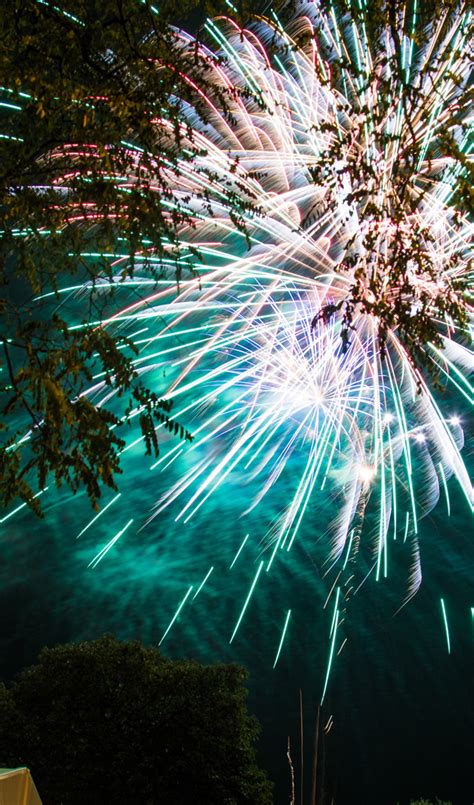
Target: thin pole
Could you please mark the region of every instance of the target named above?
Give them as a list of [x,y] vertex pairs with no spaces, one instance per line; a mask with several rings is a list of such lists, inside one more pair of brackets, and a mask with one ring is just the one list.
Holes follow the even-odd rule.
[[304,805],[304,734],[303,711],[303,697],[301,687],[299,691],[300,705],[300,760],[301,774],[300,797],[300,801],[301,805]]
[[311,805],[317,805],[316,801],[317,791],[317,770],[318,760],[319,738],[320,716],[320,705],[318,705],[317,710],[315,730],[315,740],[313,756],[312,777],[312,782]]
[[290,805],[295,805],[295,782],[294,769],[292,760],[291,755],[291,749],[290,738],[288,735],[287,752],[287,756],[290,768],[291,780],[291,796]]

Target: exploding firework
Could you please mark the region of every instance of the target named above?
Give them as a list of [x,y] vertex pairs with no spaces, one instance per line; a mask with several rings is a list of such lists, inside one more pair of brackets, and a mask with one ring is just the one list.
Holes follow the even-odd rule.
[[[233,640],[259,579],[278,562],[289,562],[303,522],[317,517],[319,498],[331,494],[334,514],[326,526],[327,570],[335,573],[329,671],[341,619],[343,571],[359,552],[364,523],[370,512],[371,567],[377,578],[388,575],[391,540],[405,541],[412,560],[406,598],[413,596],[422,580],[416,534],[420,517],[430,512],[443,490],[449,503],[447,480],[454,475],[469,503],[473,492],[462,456],[463,430],[459,417],[444,414],[432,379],[442,377],[457,397],[471,401],[472,356],[466,344],[470,227],[460,205],[458,188],[468,161],[465,47],[470,23],[470,11],[444,12],[416,42],[417,4],[402,9],[374,38],[364,6],[352,17],[323,12],[317,4],[301,3],[295,20],[285,28],[274,14],[242,31],[230,20],[208,21],[206,28],[215,50],[199,45],[217,91],[200,98],[207,113],[182,103],[182,146],[194,155],[167,167],[168,207],[188,216],[179,229],[180,293],[172,280],[150,281],[145,269],[154,259],[154,244],[144,241],[132,280],[120,281],[120,273],[132,257],[119,251],[108,256],[124,305],[96,325],[127,333],[139,351],[134,365],[150,386],[174,401],[173,415],[193,432],[193,445],[165,443],[152,471],[174,468],[177,480],[159,494],[142,527],[167,509],[179,524],[187,524],[233,476],[248,487],[247,515],[269,495],[281,500],[280,510],[263,537],[261,559],[231,636]],[[99,376],[88,394],[102,406],[114,393]],[[96,565],[131,524],[130,520],[90,563]],[[216,99],[222,86],[228,93],[228,110],[221,114]],[[81,288],[62,289],[77,307]],[[140,158],[140,144],[128,143],[130,156]],[[163,638],[192,593],[190,586]],[[181,47],[188,48],[193,38],[179,31]],[[133,170],[123,183],[124,190],[135,185]],[[170,124],[164,118],[154,121],[162,133]],[[135,435],[124,450],[130,450],[142,437]],[[170,245],[170,265],[174,265],[176,244]],[[287,612],[278,658],[290,616]],[[162,269],[167,261],[161,254],[156,259]]]
[[[297,453],[304,466],[294,495],[272,532],[270,565],[278,549],[291,546],[309,499],[328,476],[337,477],[346,495],[330,549],[334,559],[342,554],[361,498],[377,497],[379,512],[377,573],[387,572],[387,536],[389,527],[416,534],[418,518],[433,506],[448,477],[454,473],[470,501],[471,487],[460,453],[463,432],[456,417],[444,418],[430,389],[429,379],[416,367],[400,321],[391,328],[377,316],[372,304],[382,296],[392,308],[405,303],[411,328],[417,329],[419,312],[436,318],[438,342],[424,344],[428,359],[467,397],[471,388],[465,375],[471,357],[447,308],[436,307],[439,295],[459,294],[468,272],[469,225],[450,203],[460,167],[439,152],[440,133],[455,110],[465,110],[462,93],[466,65],[462,55],[470,13],[459,13],[454,20],[443,17],[432,30],[425,50],[416,54],[411,34],[416,24],[416,9],[399,21],[402,77],[416,82],[416,102],[406,119],[405,87],[391,65],[395,43],[386,30],[380,43],[381,55],[370,55],[364,19],[338,22],[309,3],[288,32],[274,19],[243,33],[228,21],[206,25],[220,47],[226,61],[217,64],[209,52],[217,83],[235,91],[231,114],[221,115],[208,96],[209,113],[204,125],[191,108],[183,109],[202,154],[170,174],[174,205],[186,203],[191,222],[181,230],[181,248],[199,248],[201,262],[193,265],[200,278],[184,280],[179,298],[168,288],[123,310],[113,322],[168,319],[152,338],[142,337],[143,354],[136,362],[144,372],[167,364],[175,374],[167,394],[187,401],[176,410],[194,427],[196,464],[156,505],[155,514],[171,505],[178,506],[176,518],[188,520],[239,465],[262,480],[254,505],[276,484]],[[344,342],[344,306],[352,288],[362,283],[351,317],[352,337]],[[236,228],[227,188],[241,199],[242,228]],[[349,62],[334,88],[328,76],[344,52]],[[425,470],[416,495],[413,482],[414,453]],[[467,146],[462,121],[456,117],[459,148]],[[174,447],[158,464],[174,460],[182,448]],[[172,345],[147,357],[150,345]],[[313,315],[331,306],[334,317]],[[416,138],[416,165],[410,165],[413,149],[412,138]],[[388,97],[378,103],[380,85]],[[424,260],[413,246],[415,234]],[[404,259],[403,278],[396,260]]]

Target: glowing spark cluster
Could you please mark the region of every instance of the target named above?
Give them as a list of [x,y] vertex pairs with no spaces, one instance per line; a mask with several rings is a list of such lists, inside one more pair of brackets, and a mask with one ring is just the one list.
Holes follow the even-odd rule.
[[[176,205],[185,197],[191,223],[181,231],[182,247],[198,246],[202,262],[194,264],[200,278],[184,280],[179,298],[169,287],[120,312],[117,322],[164,317],[168,322],[150,338],[143,337],[143,355],[137,362],[144,372],[171,362],[176,374],[167,391],[180,404],[175,413],[193,424],[195,441],[188,453],[197,456],[190,469],[157,502],[153,516],[173,505],[177,521],[188,522],[231,474],[242,470],[260,486],[247,510],[257,505],[297,461],[300,469],[293,493],[269,536],[268,571],[280,549],[290,550],[308,505],[326,484],[341,491],[342,502],[331,529],[331,560],[342,557],[359,508],[372,498],[379,511],[376,564],[377,577],[388,572],[388,533],[416,536],[418,518],[431,509],[450,475],[455,475],[470,503],[473,491],[460,452],[463,440],[459,417],[444,417],[424,375],[415,367],[397,328],[387,330],[386,356],[380,356],[379,320],[362,305],[354,312],[354,336],[345,348],[340,345],[341,317],[314,325],[313,314],[330,301],[342,299],[353,279],[343,260],[359,244],[358,262],[352,262],[352,274],[367,260],[382,277],[382,293],[396,293],[391,281],[392,235],[397,229],[406,251],[415,231],[435,270],[435,279],[408,261],[414,317],[420,301],[445,293],[453,274],[467,278],[470,228],[466,219],[454,227],[455,209],[449,206],[457,176],[450,159],[430,154],[453,107],[463,109],[462,90],[466,67],[462,53],[471,14],[462,10],[449,24],[445,16],[434,26],[426,52],[416,54],[410,34],[416,20],[416,7],[400,24],[404,79],[416,72],[417,102],[408,121],[403,98],[404,86],[379,70],[374,85],[363,84],[374,68],[363,19],[360,25],[323,15],[316,3],[305,3],[291,31],[284,31],[275,16],[242,33],[229,21],[207,23],[208,31],[228,61],[214,67],[217,83],[238,88],[229,117],[220,114],[209,96],[206,124],[189,108],[182,109],[204,154],[170,175]],[[443,349],[425,344],[431,360],[467,400],[473,393],[467,376],[473,359],[447,315],[438,325]],[[400,212],[399,171],[407,138],[419,141],[418,160],[407,190],[409,200]],[[345,70],[340,83],[345,95],[330,83],[331,56],[345,54],[359,70]],[[346,148],[344,161],[327,165],[325,177],[313,171],[337,141]],[[234,226],[225,188],[241,197],[245,230]],[[394,94],[384,119],[378,114],[377,81]],[[346,167],[357,163],[369,170],[370,181],[355,180]],[[153,466],[168,466],[182,451],[177,445]],[[387,33],[381,48],[389,58],[394,46]],[[468,145],[460,122],[456,132],[462,149]],[[256,199],[258,213],[245,209],[248,199]],[[436,76],[436,93],[422,75]],[[167,344],[149,358],[150,346]],[[438,66],[433,74],[427,68],[436,56]],[[416,459],[418,485],[415,491],[413,466]],[[368,234],[372,237],[370,254],[366,247]]]

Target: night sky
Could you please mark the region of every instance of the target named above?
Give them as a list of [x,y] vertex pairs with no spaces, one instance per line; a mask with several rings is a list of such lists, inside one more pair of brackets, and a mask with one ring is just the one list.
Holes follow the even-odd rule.
[[[42,522],[23,510],[3,525],[0,601],[2,647],[1,674],[7,680],[23,665],[33,662],[40,647],[64,641],[94,638],[105,632],[157,645],[190,584],[196,589],[211,564],[215,568],[196,600],[186,605],[160,648],[175,657],[192,657],[205,662],[236,660],[249,668],[249,707],[263,723],[260,758],[275,783],[275,803],[288,802],[290,782],[286,751],[289,734],[298,784],[300,779],[300,689],[303,702],[304,730],[305,802],[309,802],[315,720],[326,671],[331,611],[321,609],[329,586],[322,576],[324,541],[317,537],[322,510],[308,515],[290,565],[259,583],[232,645],[229,639],[259,562],[259,536],[273,515],[271,502],[245,525],[239,515],[245,487],[227,488],[191,528],[173,528],[172,518],[162,514],[146,530],[130,529],[95,569],[87,566],[110,536],[130,517],[142,518],[156,492],[156,482],[146,470],[148,462],[138,452],[127,476],[127,491],[102,520],[77,540],[76,536],[92,516],[84,496],[53,495]],[[318,790],[339,803],[404,803],[408,797],[438,795],[461,805],[473,802],[471,765],[473,625],[472,620],[472,543],[467,506],[451,482],[452,514],[448,520],[441,501],[434,513],[421,522],[420,541],[424,579],[418,595],[393,618],[406,592],[406,566],[394,549],[389,578],[376,582],[373,575],[349,602],[342,628],[348,643],[334,663],[320,719]],[[293,610],[277,669],[272,668],[287,608]],[[444,597],[450,630],[451,652],[449,656],[439,598]],[[245,534],[251,533],[232,571],[228,568]],[[332,714],[334,724],[326,736],[324,727]]]

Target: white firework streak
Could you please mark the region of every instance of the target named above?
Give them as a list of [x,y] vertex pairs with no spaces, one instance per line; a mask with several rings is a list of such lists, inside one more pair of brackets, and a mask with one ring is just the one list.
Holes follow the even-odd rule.
[[[304,458],[297,488],[272,535],[270,566],[279,547],[290,549],[309,501],[328,476],[346,490],[346,501],[333,530],[331,558],[336,559],[344,550],[359,496],[368,488],[377,490],[379,513],[377,574],[387,571],[387,534],[390,523],[404,529],[406,506],[416,535],[418,519],[432,508],[446,479],[454,474],[470,503],[473,490],[461,455],[462,433],[459,421],[444,418],[427,380],[414,366],[396,331],[389,331],[386,359],[379,354],[376,317],[359,315],[352,344],[345,354],[340,345],[340,322],[311,327],[312,318],[328,299],[339,299],[350,283],[350,277],[337,270],[342,245],[367,224],[356,202],[347,201],[351,191],[349,174],[329,165],[326,185],[314,185],[310,171],[341,129],[353,150],[365,149],[381,174],[373,192],[390,194],[393,165],[402,158],[403,143],[415,133],[424,155],[460,98],[466,62],[460,57],[470,15],[462,10],[448,29],[444,17],[436,26],[425,54],[417,57],[420,97],[409,128],[396,95],[382,126],[398,134],[383,155],[376,150],[380,132],[370,129],[377,100],[376,86],[360,90],[349,70],[345,76],[347,98],[323,80],[331,68],[318,51],[314,25],[338,55],[348,48],[347,37],[333,16],[324,17],[314,4],[305,4],[291,34],[267,20],[243,34],[229,21],[207,24],[227,61],[214,67],[216,84],[239,89],[231,103],[231,121],[219,112],[211,97],[204,98],[209,111],[205,124],[191,107],[182,111],[193,127],[193,145],[204,152],[169,173],[174,202],[187,208],[191,223],[181,229],[181,249],[197,244],[201,258],[193,262],[200,279],[186,277],[177,298],[169,287],[120,311],[118,321],[158,317],[167,321],[144,345],[137,363],[143,371],[171,364],[176,374],[166,393],[180,404],[174,415],[194,423],[196,466],[159,499],[152,517],[183,498],[175,519],[188,521],[237,468],[249,469],[248,480],[261,482],[250,510],[271,490],[296,454]],[[419,193],[419,205],[407,207],[406,228],[417,227],[443,283],[447,275],[464,276],[468,269],[470,228],[466,219],[456,228],[448,202],[455,178],[450,159],[420,160],[412,193]],[[473,353],[456,341],[455,327],[443,321],[445,350],[426,345],[427,352],[465,398],[473,397],[468,377]],[[246,200],[256,200],[260,214],[244,213],[245,231],[236,229],[224,188]],[[362,27],[352,26],[350,44],[368,75],[372,65]],[[388,255],[393,226],[389,219],[379,222],[374,253]],[[422,76],[434,53],[438,61],[436,93]],[[151,344],[172,343],[174,333],[181,344],[153,353],[153,363],[146,357]],[[412,274],[414,288],[429,294],[432,278]],[[411,39],[405,37],[405,70],[414,69]],[[265,47],[272,36],[288,48],[270,56]],[[413,483],[413,457],[423,484],[417,500]],[[165,466],[182,452],[176,446],[154,466]],[[324,209],[326,197],[335,191],[338,203]],[[296,38],[309,31],[305,48],[294,45]],[[363,105],[367,117],[360,123]]]
[[[313,510],[326,483],[340,508],[329,531],[328,558],[333,564],[353,550],[354,517],[372,503],[378,513],[374,565],[377,578],[388,573],[388,530],[409,534],[413,564],[408,585],[410,598],[422,580],[416,538],[418,519],[432,509],[448,479],[454,475],[471,507],[472,487],[461,452],[463,444],[462,422],[443,414],[429,378],[416,368],[396,329],[388,330],[385,357],[380,354],[377,317],[358,311],[349,348],[342,350],[340,316],[328,322],[313,319],[325,304],[342,299],[354,280],[350,273],[339,269],[347,242],[359,242],[362,261],[386,269],[394,228],[389,216],[375,223],[372,253],[364,252],[363,240],[371,221],[363,208],[368,202],[390,210],[395,166],[404,160],[404,149],[416,138],[420,154],[400,232],[417,233],[439,277],[411,274],[414,310],[421,295],[431,298],[452,279],[468,280],[472,226],[452,205],[455,185],[461,169],[439,149],[439,134],[456,109],[458,122],[451,132],[463,154],[468,154],[465,48],[471,13],[462,5],[454,19],[444,13],[433,24],[424,51],[414,54],[415,9],[398,21],[404,74],[419,90],[408,122],[402,101],[403,85],[390,75],[390,61],[374,73],[364,22],[337,21],[335,13],[324,14],[316,3],[302,3],[291,29],[284,30],[276,17],[258,21],[242,32],[230,20],[208,21],[207,31],[215,43],[215,53],[198,45],[217,87],[229,89],[229,114],[222,114],[212,93],[199,98],[208,111],[205,118],[189,105],[182,103],[182,147],[194,156],[167,167],[171,196],[162,204],[189,217],[179,230],[180,261],[183,267],[179,296],[173,280],[162,279],[150,295],[145,262],[132,281],[118,279],[131,254],[110,255],[117,270],[117,291],[126,295],[132,287],[136,299],[97,325],[148,333],[132,337],[140,353],[135,366],[163,391],[162,369],[170,376],[164,396],[174,400],[173,418],[185,422],[195,436],[191,447],[169,446],[152,468],[167,468],[187,451],[187,468],[171,488],[161,494],[147,522],[171,506],[176,520],[186,524],[233,474],[242,473],[252,490],[249,512],[287,476],[294,487],[268,537],[265,569],[291,550],[310,502]],[[426,343],[426,354],[459,397],[472,403],[472,354],[447,314],[439,323],[444,348]],[[353,197],[357,187],[346,168],[362,152],[373,170],[374,180],[363,202]],[[325,180],[315,183],[312,170],[338,141],[346,144],[345,158],[327,166]],[[359,72],[343,71],[338,90],[328,81],[335,56],[357,64]],[[383,120],[377,112],[377,83],[383,79],[391,85],[390,103]],[[104,403],[110,393],[99,376],[91,391]],[[389,58],[394,52],[388,30],[379,46]],[[134,258],[153,262],[153,243],[144,243],[143,253]],[[175,264],[171,243],[169,259],[155,258],[164,269]],[[340,619],[336,601],[331,658]],[[166,119],[154,121],[160,132],[173,129]],[[194,41],[188,34],[176,32],[184,48]],[[394,137],[379,147],[383,132]],[[134,187],[133,173],[122,186]],[[390,293],[390,273],[383,279]]]

